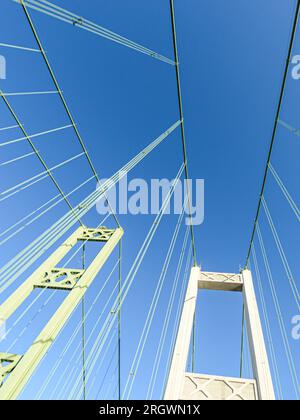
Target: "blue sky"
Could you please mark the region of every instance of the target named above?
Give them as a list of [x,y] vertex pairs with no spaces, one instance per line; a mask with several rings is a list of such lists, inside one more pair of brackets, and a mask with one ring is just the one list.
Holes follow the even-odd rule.
[[[198,261],[206,271],[237,272],[244,265],[270,140],[296,1],[278,0],[229,0],[225,2],[218,0],[175,0],[183,99],[190,177],[205,179],[205,219],[203,224],[195,229]],[[175,73],[172,66],[35,12],[31,12],[49,58],[95,166],[102,177],[109,177],[139,151],[179,119]],[[231,376],[239,376],[240,333],[242,304],[239,295],[201,293],[197,312],[196,371]],[[113,0],[65,1],[59,2],[62,6],[171,58],[173,53],[168,1]],[[163,221],[123,308],[122,349],[122,382],[126,381],[130,366],[176,221],[175,216],[166,216]],[[3,92],[41,91],[54,89],[40,54],[0,48],[0,53],[6,57],[8,78],[0,83]],[[11,97],[11,103],[30,134],[69,124],[66,115],[57,95]],[[299,277],[299,225],[274,181],[270,175],[265,195],[295,278]],[[133,389],[132,398],[145,397],[168,299],[181,248],[184,232],[182,228],[150,336]],[[178,130],[146,160],[132,171],[129,178],[174,178],[182,161],[180,130]],[[274,166],[297,203],[299,172],[299,139],[283,127],[279,127],[272,160]],[[291,292],[268,226],[262,211],[261,224],[292,350],[299,374],[299,342],[291,339],[291,318],[298,313],[291,297]],[[49,181],[42,182],[2,203],[0,209],[3,230],[56,194],[55,188]],[[3,18],[0,31],[1,42],[36,47],[21,8],[10,0],[1,0]],[[71,129],[36,139],[35,144],[50,167],[81,152],[80,147]],[[120,216],[121,223],[125,230],[123,272],[127,273],[153,220],[151,216]],[[64,203],[1,248],[1,263],[8,260],[68,210]],[[259,259],[270,316],[285,398],[295,398],[292,386],[260,253]],[[0,169],[1,191],[43,170],[34,155],[24,160]],[[31,398],[43,381],[49,358],[53,361],[80,317],[79,308],[25,391],[24,397]],[[55,174],[64,191],[69,191],[91,175],[90,168],[82,157]],[[281,118],[299,129],[298,100],[300,84],[289,75]],[[15,146],[1,147],[1,162],[30,151],[28,144],[20,142]],[[16,352],[24,352],[38,331],[37,325],[19,344]],[[91,183],[70,198],[75,205],[96,187]],[[0,127],[14,125],[2,102],[0,108]],[[0,132],[1,143],[21,136],[18,129]],[[166,359],[164,355],[154,395],[159,398]],[[86,225],[95,226],[101,221],[95,209],[85,219]],[[56,295],[53,307],[47,306],[41,326],[62,298]],[[101,274],[86,300],[92,299],[102,280]],[[100,382],[110,356],[103,356],[104,365],[96,381]],[[105,388],[115,381],[113,364]],[[293,53],[299,53],[299,28]],[[90,329],[97,318],[98,309],[92,312]],[[168,353],[170,329],[163,355]],[[104,279],[114,262],[102,272]],[[96,384],[90,395],[92,399],[96,396]]]

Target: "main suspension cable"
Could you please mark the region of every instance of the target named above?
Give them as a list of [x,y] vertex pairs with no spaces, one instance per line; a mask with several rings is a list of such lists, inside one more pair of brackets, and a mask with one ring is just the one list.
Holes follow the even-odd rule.
[[[42,255],[76,223],[75,215],[70,211],[55,223],[19,253],[0,269],[0,294],[17,278],[23,273]],[[81,217],[85,215],[104,194],[118,182],[131,170],[144,159],[180,125],[180,121],[178,121],[146,147],[110,178],[101,185],[78,205],[76,207],[76,214]]]
[[0,193],[0,202],[5,200],[10,197],[24,189],[48,177],[49,173],[68,164],[68,163],[72,162],[82,156],[85,153],[81,153],[76,155],[50,168],[19,183],[1,192]]
[[185,167],[185,176],[187,188],[188,204],[189,209],[190,227],[191,238],[193,250],[193,255],[194,263],[195,267],[197,264],[196,249],[195,244],[194,231],[191,210],[191,196],[188,179],[189,181],[188,167],[187,156],[186,141],[184,121],[181,88],[180,76],[179,67],[179,60],[177,42],[176,27],[174,5],[173,0],[170,0],[170,8],[172,28],[173,39],[173,43],[175,62],[175,66],[177,86],[178,101],[179,107],[179,111],[181,123],[181,135],[182,141],[183,159]]
[[64,199],[66,203],[76,218],[79,223],[83,226],[82,222],[81,221],[76,214],[71,204],[66,196],[49,169],[46,163],[35,146],[31,139],[28,135],[23,125],[20,120],[3,93],[1,89],[0,91],[0,95],[5,103],[8,109],[18,125],[22,132],[25,137],[38,158],[40,162],[44,168],[47,172],[47,174],[50,178]]
[[[30,27],[34,37],[37,43],[45,63],[48,70],[51,78],[59,94],[61,101],[71,123],[73,127],[77,138],[79,142],[86,157],[88,163],[99,184],[100,180],[98,174],[95,168],[89,155],[88,151],[76,125],[73,117],[70,110],[65,98],[61,90],[58,82],[51,65],[49,61],[38,34],[34,24],[23,0],[19,0],[21,4]],[[120,227],[120,224],[116,215],[106,196],[106,198],[108,205],[118,227]]]
[[82,29],[99,36],[147,55],[151,57],[171,65],[176,64],[172,60],[160,54],[133,41],[107,29],[63,8],[44,0],[14,0],[14,1],[34,10],[56,19],[72,25],[77,28]]
[[255,217],[254,224],[250,240],[249,248],[247,254],[245,267],[247,268],[250,257],[253,242],[259,217],[262,201],[267,179],[269,167],[269,163],[270,163],[277,131],[278,126],[278,122],[281,111],[284,95],[287,77],[288,76],[289,66],[293,49],[294,41],[296,33],[299,15],[300,5],[300,0],[297,0],[297,3],[294,18],[291,36],[290,39],[288,51],[286,59],[284,73],[282,82],[276,114],[273,128],[272,135],[267,158],[265,168],[262,185],[259,197],[257,209]]
[[[0,238],[4,236],[6,237],[0,241],[0,246],[7,242],[33,223],[51,210],[59,204],[64,200],[59,193],[58,194],[40,206],[36,209],[20,219],[15,223],[0,233]],[[68,197],[76,192],[94,179],[95,179],[93,174],[91,177],[87,179],[65,195]],[[6,235],[12,231],[14,232],[9,235]],[[47,205],[52,204],[49,206]],[[26,220],[31,219],[28,221]],[[23,225],[20,224],[24,223]],[[21,225],[20,227],[17,226]]]

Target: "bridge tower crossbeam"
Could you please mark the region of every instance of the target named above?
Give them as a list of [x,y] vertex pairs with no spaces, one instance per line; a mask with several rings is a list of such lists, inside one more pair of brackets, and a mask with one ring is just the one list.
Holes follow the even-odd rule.
[[[275,398],[267,354],[254,289],[251,272],[247,269],[238,274],[202,272],[199,267],[193,267],[191,272],[183,307],[176,341],[164,398],[166,400],[206,400],[210,399],[225,400],[274,400]],[[243,296],[246,322],[250,348],[254,379],[233,378],[208,375],[186,372],[186,368],[192,332],[198,292],[199,289],[228,291],[233,292],[241,292]]]

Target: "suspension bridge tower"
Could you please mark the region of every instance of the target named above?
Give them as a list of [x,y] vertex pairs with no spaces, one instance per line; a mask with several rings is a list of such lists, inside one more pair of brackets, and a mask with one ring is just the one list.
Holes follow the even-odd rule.
[[[209,272],[204,272],[198,267],[192,267],[183,307],[169,374],[164,399],[171,400],[274,400],[275,398],[270,370],[259,313],[251,273],[247,268],[238,274]],[[199,289],[218,291],[239,292],[243,294],[246,324],[249,342],[254,379],[234,378],[208,375],[187,372],[186,368],[192,332],[198,292]]]

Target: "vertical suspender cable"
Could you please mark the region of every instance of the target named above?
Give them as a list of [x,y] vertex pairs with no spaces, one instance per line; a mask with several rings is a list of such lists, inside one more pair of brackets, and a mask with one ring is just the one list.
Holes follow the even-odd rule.
[[270,213],[269,208],[264,197],[262,197],[262,202],[265,213],[277,248],[283,266],[287,276],[292,293],[299,312],[300,312],[300,299],[299,301],[300,294],[295,280],[283,247],[276,228],[274,224],[273,219]]
[[269,168],[275,180],[286,199],[288,203],[295,215],[298,221],[300,221],[300,211],[297,205],[290,194],[283,182],[279,176],[275,169],[270,162],[269,164]]
[[258,261],[256,253],[255,245],[253,242],[252,253],[252,257],[254,264],[255,271],[258,288],[262,309],[268,341],[270,354],[273,367],[275,383],[277,390],[278,395],[280,400],[284,400],[278,367],[275,351],[274,342],[273,343],[272,333],[270,325],[270,318],[268,314],[265,296]]
[[281,335],[287,360],[290,373],[297,400],[299,400],[300,396],[300,389],[297,372],[291,350],[291,346],[288,338],[288,334],[286,330],[286,327],[283,316],[277,293],[274,282],[273,275],[271,271],[269,260],[260,228],[259,223],[257,225],[257,233],[261,251],[264,262],[265,268],[271,291],[272,298],[274,305],[279,325]]

